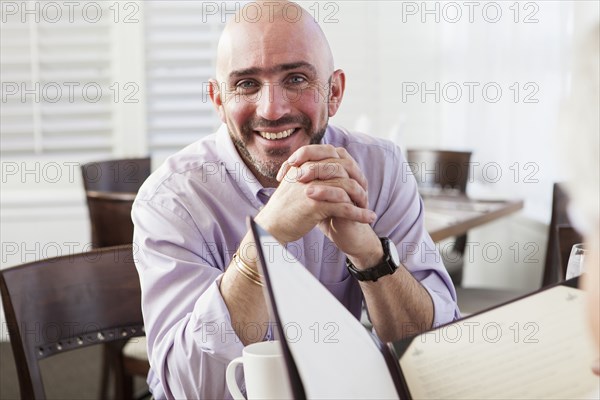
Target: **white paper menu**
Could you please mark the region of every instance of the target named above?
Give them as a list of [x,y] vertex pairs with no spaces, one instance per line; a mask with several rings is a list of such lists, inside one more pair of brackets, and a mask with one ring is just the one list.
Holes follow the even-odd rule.
[[585,318],[585,293],[581,290],[563,286],[558,286],[518,301],[422,335],[414,339],[400,360],[400,365],[412,397],[422,399],[571,399],[597,398],[600,391],[600,379],[591,372],[591,363],[600,356],[588,336]]

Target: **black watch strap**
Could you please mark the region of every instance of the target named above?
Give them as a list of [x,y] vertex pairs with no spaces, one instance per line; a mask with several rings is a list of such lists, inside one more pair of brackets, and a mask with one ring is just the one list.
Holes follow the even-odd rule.
[[394,243],[388,237],[378,238],[380,239],[384,254],[383,261],[373,267],[363,270],[355,268],[357,267],[346,257],[346,265],[350,274],[360,281],[370,281],[375,282],[380,278],[384,276],[393,274],[398,269],[399,263],[397,251]]

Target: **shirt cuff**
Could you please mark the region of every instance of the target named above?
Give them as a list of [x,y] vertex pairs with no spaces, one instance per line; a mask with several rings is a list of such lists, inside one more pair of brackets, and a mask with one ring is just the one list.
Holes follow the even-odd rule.
[[454,300],[449,292],[440,293],[423,284],[423,286],[428,292],[433,302],[434,316],[432,328],[436,328],[442,325],[449,323],[458,319],[461,317],[457,305],[456,300]]
[[190,324],[189,328],[194,332],[193,336],[196,343],[204,352],[226,364],[233,359],[241,355],[244,345],[233,328],[230,315],[219,288],[223,274],[221,274],[208,288],[205,292],[197,301],[190,319]]

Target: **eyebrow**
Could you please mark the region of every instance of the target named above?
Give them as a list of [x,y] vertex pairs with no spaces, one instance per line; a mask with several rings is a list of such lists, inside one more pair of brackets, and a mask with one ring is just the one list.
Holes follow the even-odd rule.
[[229,79],[234,79],[239,77],[253,75],[257,75],[263,73],[276,73],[288,71],[297,69],[304,68],[308,69],[314,75],[318,74],[316,68],[312,64],[302,61],[290,63],[281,64],[268,69],[265,69],[254,67],[243,69],[233,71],[228,75]]

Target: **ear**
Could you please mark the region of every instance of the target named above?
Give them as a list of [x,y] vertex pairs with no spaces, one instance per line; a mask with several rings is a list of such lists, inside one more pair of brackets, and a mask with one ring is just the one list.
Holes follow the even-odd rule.
[[328,109],[329,117],[333,117],[337,112],[341,103],[345,89],[345,74],[343,70],[339,69],[332,74],[331,81],[328,105]]
[[223,111],[223,104],[222,93],[220,89],[218,81],[210,78],[208,88],[209,96],[213,105],[219,116],[219,117],[223,123],[226,123],[225,119],[225,115]]

